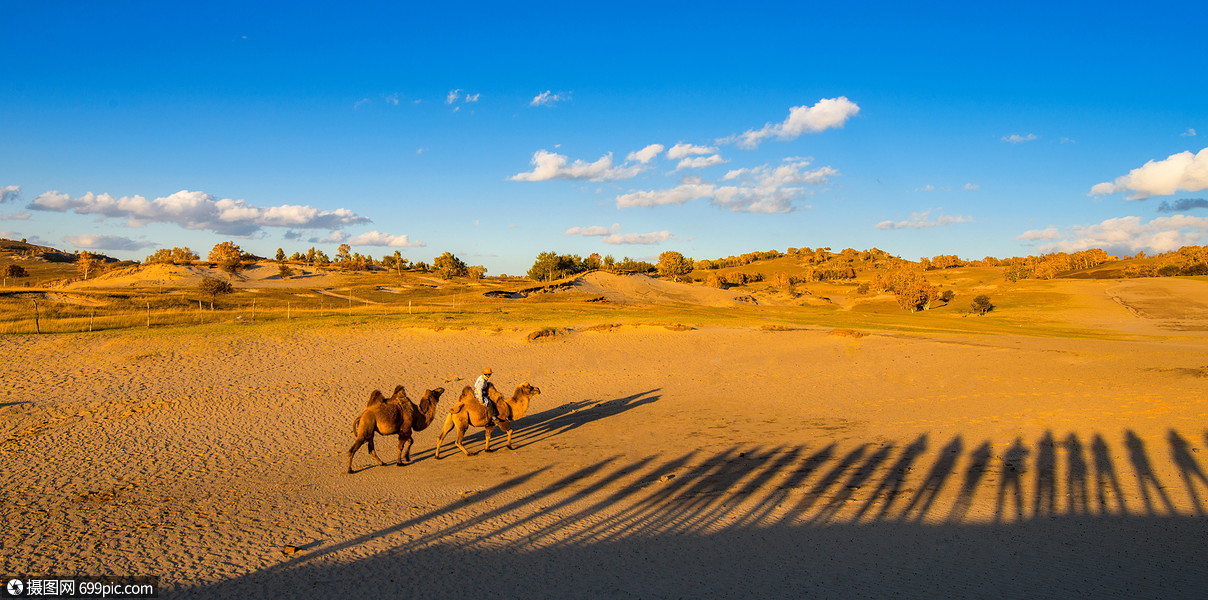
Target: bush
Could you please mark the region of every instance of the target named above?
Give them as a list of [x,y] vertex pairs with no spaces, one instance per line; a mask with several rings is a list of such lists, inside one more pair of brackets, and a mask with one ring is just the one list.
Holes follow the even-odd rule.
[[989,296],[984,294],[976,296],[971,304],[972,311],[980,315],[984,315],[987,312],[991,311],[994,307],[990,300]]
[[433,268],[437,274],[444,279],[448,280],[456,276],[465,276],[468,272],[468,268],[465,263],[450,253],[446,252],[433,260]]
[[1167,264],[1158,269],[1157,272],[1158,275],[1164,277],[1171,277],[1179,275],[1181,268],[1177,265],[1171,264]]
[[660,254],[657,266],[658,273],[660,277],[668,278],[678,282],[683,280],[694,269],[693,260],[686,258],[680,253],[675,251],[666,251]]
[[1185,267],[1180,271],[1180,275],[1189,276],[1197,276],[1208,275],[1208,265],[1201,263],[1194,263],[1196,264],[1189,265]]
[[28,277],[28,273],[21,265],[9,264],[4,267],[0,272],[0,276],[6,277]]
[[953,299],[955,297],[955,293],[951,290],[945,290],[940,296],[940,300],[946,303],[950,303]]
[[198,286],[199,291],[203,294],[207,296],[212,300],[218,296],[232,293],[235,291],[232,285],[227,281],[211,278],[203,278]]

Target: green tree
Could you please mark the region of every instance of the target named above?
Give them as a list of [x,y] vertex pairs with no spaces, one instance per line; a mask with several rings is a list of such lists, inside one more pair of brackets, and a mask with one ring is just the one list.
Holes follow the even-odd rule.
[[991,311],[994,307],[989,296],[982,294],[984,295],[979,295],[974,298],[971,304],[972,311],[980,315],[984,315],[987,312]]
[[686,258],[680,253],[676,251],[666,251],[660,254],[657,266],[658,273],[660,277],[671,279],[678,282],[683,280],[693,269],[693,262],[690,258]]
[[77,268],[84,280],[88,280],[88,275],[96,270],[100,263],[99,259],[86,251],[84,251],[79,253],[77,260]]
[[171,252],[172,258],[172,262],[176,264],[183,264],[190,263],[199,259],[199,256],[187,247],[174,247]]
[[279,262],[282,262],[286,260],[286,255],[282,248],[278,248],[276,253],[275,260]]
[[199,292],[209,298],[212,309],[217,296],[230,294],[235,291],[230,282],[207,277],[202,279],[198,285]]
[[433,269],[442,279],[451,279],[457,276],[465,276],[468,270],[467,265],[462,261],[449,252],[446,252],[435,258],[433,262]]
[[336,256],[336,262],[347,262],[351,260],[351,248],[347,243],[341,244],[338,248]]
[[231,241],[226,241],[215,245],[209,254],[208,258],[209,262],[217,264],[219,268],[230,275],[234,274],[243,269],[242,258],[242,252],[239,246]]

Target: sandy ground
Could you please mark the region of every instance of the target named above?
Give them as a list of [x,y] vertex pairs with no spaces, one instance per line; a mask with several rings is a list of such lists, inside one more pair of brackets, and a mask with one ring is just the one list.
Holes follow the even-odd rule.
[[[1208,589],[1208,339],[1184,318],[1158,335],[1123,336],[1117,341],[999,336],[878,334],[852,338],[819,328],[788,331],[719,328],[673,331],[658,327],[624,327],[527,342],[523,332],[331,329],[276,336],[210,336],[173,332],[158,336],[0,336],[0,574],[156,575],[171,598],[402,597],[668,598],[895,597],[1203,598]],[[514,449],[464,456],[447,442],[440,461],[432,457],[440,423],[416,435],[412,465],[379,467],[362,449],[345,474],[351,424],[373,389],[405,384],[413,400],[426,388],[445,387],[440,413],[485,365],[506,391],[527,380],[543,390],[517,425]],[[1156,308],[1135,292],[1094,289],[1096,306],[1119,311],[1121,327]],[[396,441],[378,438],[378,454],[393,464]],[[479,430],[466,439],[472,452],[484,448]]]

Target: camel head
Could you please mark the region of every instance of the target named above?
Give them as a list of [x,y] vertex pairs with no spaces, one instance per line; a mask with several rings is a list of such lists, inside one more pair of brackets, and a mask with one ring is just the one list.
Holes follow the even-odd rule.
[[434,406],[439,402],[440,396],[445,392],[444,388],[438,387],[434,389],[425,390],[420,402],[421,411],[430,406]]
[[519,394],[525,394],[523,395],[533,396],[537,395],[541,393],[540,389],[529,384],[529,382],[524,382],[518,389]]

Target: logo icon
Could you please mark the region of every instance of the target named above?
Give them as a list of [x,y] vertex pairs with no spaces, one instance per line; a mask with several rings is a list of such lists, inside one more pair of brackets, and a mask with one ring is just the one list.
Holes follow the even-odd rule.
[[25,590],[25,586],[22,580],[18,579],[12,579],[7,584],[6,589],[9,595],[14,596],[21,596]]

